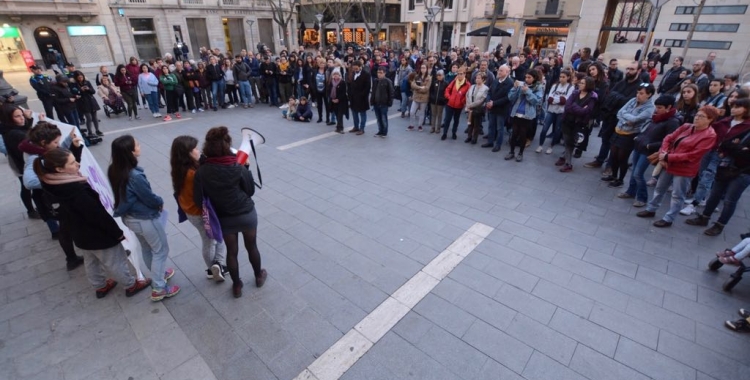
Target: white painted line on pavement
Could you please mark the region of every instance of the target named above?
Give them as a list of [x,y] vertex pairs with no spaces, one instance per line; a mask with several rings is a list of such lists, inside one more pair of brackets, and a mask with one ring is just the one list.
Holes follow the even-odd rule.
[[139,126],[121,129],[104,132],[104,135],[108,135],[118,133],[126,132],[148,128],[156,126],[162,126],[166,125],[180,122],[185,121],[192,120],[192,118],[183,118],[181,119],[173,120],[169,121],[165,121]]
[[337,380],[347,371],[363,356],[419,302],[495,229],[480,223],[476,223],[458,238],[448,247],[384,301],[297,376],[294,380]]
[[[283,151],[297,147],[316,141],[327,138],[333,136],[338,135],[338,132],[328,132],[323,134],[302,140],[296,142],[281,146],[277,147],[277,149]],[[377,119],[369,121],[365,124],[367,126],[372,125],[377,123]],[[388,116],[389,120],[400,116],[400,112],[399,113]]]

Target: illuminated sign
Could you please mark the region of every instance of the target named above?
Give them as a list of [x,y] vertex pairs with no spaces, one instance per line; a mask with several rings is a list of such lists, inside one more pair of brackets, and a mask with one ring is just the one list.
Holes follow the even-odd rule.
[[102,35],[106,35],[106,30],[104,26],[96,25],[90,26],[68,26],[67,28],[69,36],[81,36]]
[[0,38],[16,38],[20,37],[20,34],[18,28],[14,27],[0,27]]

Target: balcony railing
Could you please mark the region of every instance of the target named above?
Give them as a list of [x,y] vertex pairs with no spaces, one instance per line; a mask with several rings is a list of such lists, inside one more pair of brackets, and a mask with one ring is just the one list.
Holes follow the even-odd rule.
[[180,0],[181,4],[186,5],[202,5],[204,4],[204,0]]
[[[494,15],[494,1],[487,1],[485,8],[485,12],[484,13],[486,18],[492,18]],[[506,18],[508,15],[508,10],[509,4],[510,3],[506,2],[505,3],[501,3],[502,6],[498,13],[498,18]]]
[[222,4],[225,5],[240,5],[240,0],[222,0]]
[[551,0],[546,1],[539,1],[536,8],[535,15],[540,18],[558,18],[562,17],[565,5],[565,1]]
[[146,2],[147,4],[147,0],[128,0],[128,3],[145,4]]

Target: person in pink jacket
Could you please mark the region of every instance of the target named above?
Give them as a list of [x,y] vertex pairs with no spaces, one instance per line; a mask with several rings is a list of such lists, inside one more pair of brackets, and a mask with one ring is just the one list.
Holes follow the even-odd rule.
[[669,211],[665,214],[663,218],[653,223],[654,227],[670,227],[673,223],[685,200],[685,196],[693,177],[697,175],[702,157],[713,147],[716,141],[716,134],[711,125],[719,116],[719,110],[711,106],[704,106],[699,109],[692,124],[688,123],[684,124],[674,132],[666,136],[658,153],[659,162],[667,171],[660,176],[654,191],[653,197],[644,210],[637,213],[637,217],[655,217],[655,212],[660,206],[663,198],[671,184],[672,188],[672,197]]

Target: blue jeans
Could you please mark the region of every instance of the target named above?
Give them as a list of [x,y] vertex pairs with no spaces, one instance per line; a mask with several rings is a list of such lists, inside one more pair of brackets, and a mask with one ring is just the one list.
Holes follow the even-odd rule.
[[664,215],[662,219],[668,222],[674,222],[676,216],[683,206],[686,193],[690,187],[691,181],[691,177],[676,176],[664,170],[660,176],[655,188],[652,200],[648,204],[646,210],[650,211],[654,211],[658,210],[665,195],[671,183],[672,186],[672,192],[669,212]]
[[244,105],[248,105],[252,103],[252,93],[249,81],[240,81],[238,82],[241,101]]
[[496,114],[489,111],[486,115],[488,119],[488,142],[494,143],[494,148],[501,147],[503,142],[505,130],[506,115]]
[[707,153],[703,158],[701,162],[701,167],[699,173],[699,180],[694,197],[695,202],[701,202],[706,198],[710,191],[714,182],[715,176],[719,161],[719,156],[717,151],[713,150]]
[[552,141],[550,147],[560,144],[562,135],[562,122],[564,117],[562,112],[558,114],[550,112],[547,112],[544,120],[542,130],[539,137],[539,146],[543,146],[547,136],[550,126],[553,126],[552,137]]
[[634,150],[632,156],[633,165],[629,185],[625,193],[633,196],[636,200],[644,203],[648,201],[648,193],[645,176],[644,175],[650,164],[648,160],[648,156],[644,154]]
[[401,94],[401,101],[399,110],[402,114],[410,110],[409,109],[411,102],[406,92],[402,91]]
[[211,85],[213,100],[213,108],[217,108],[219,106],[224,106],[224,97],[225,99],[224,93],[225,83],[224,79],[222,79],[218,81],[213,81]]
[[151,92],[152,93],[147,94],[147,100],[151,113],[154,114],[159,113],[159,93],[155,91]]
[[166,262],[169,252],[169,248],[165,229],[161,222],[159,217],[150,220],[142,219],[137,219],[127,216],[122,218],[123,223],[136,235],[140,243],[144,262],[151,272],[153,284],[152,288],[156,290],[160,290],[166,287],[166,282],[164,277],[166,269]]
[[367,114],[366,111],[352,111],[353,117],[354,127],[359,129],[364,132],[367,118]]
[[269,103],[274,106],[279,106],[278,101],[278,97],[277,84],[275,78],[270,78],[266,77],[264,80],[267,91],[269,95]]
[[378,127],[378,133],[382,135],[386,136],[388,132],[388,112],[389,106],[385,105],[374,105],[373,108],[377,121]]
[[703,216],[710,217],[720,201],[724,196],[724,205],[718,220],[718,223],[725,225],[729,222],[736,208],[737,203],[745,189],[750,185],[750,174],[741,174],[740,176],[728,181],[715,181],[703,212]]
[[453,121],[452,132],[454,134],[456,134],[460,117],[462,110],[453,108],[447,105],[444,110],[445,114],[442,127],[443,131],[443,135],[447,135],[449,125],[451,121]]

